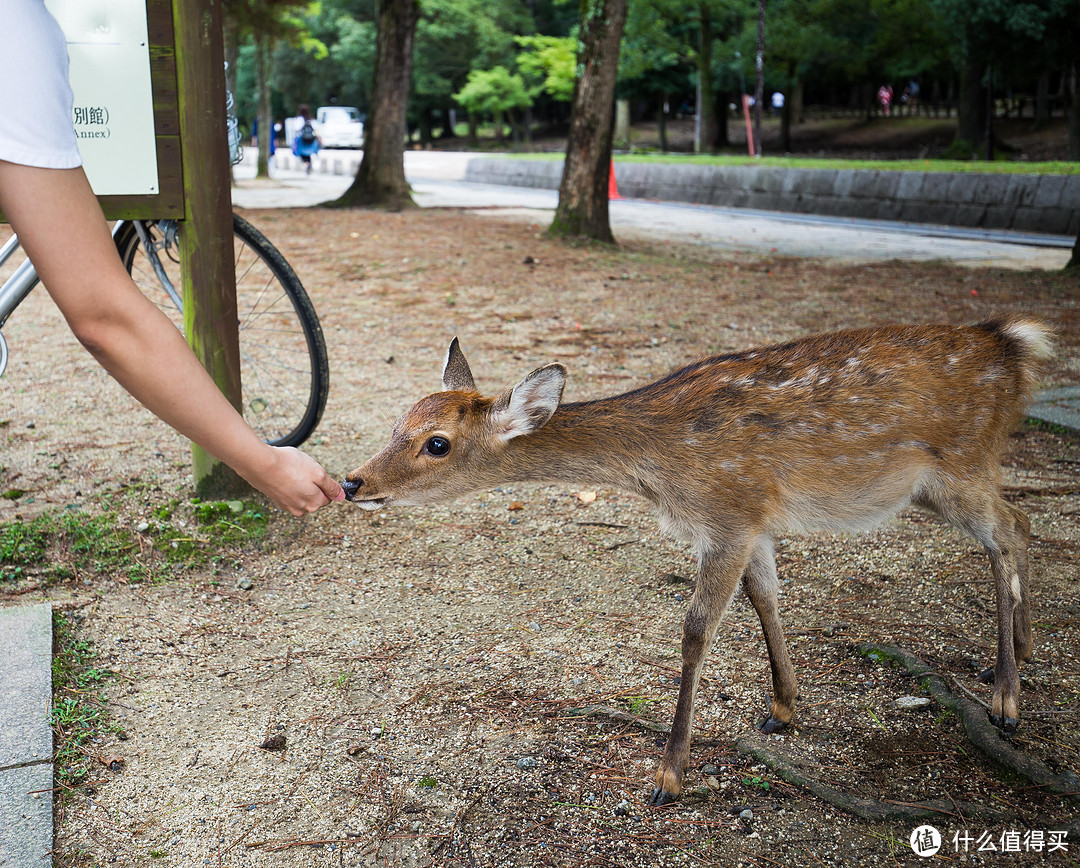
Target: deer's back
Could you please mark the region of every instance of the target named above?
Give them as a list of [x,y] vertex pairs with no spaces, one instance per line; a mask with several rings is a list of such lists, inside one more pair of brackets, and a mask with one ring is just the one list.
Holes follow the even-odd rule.
[[[661,500],[682,499],[697,515],[705,504],[719,505],[726,514],[763,509],[768,525],[807,529],[865,527],[902,506],[921,485],[946,479],[996,480],[1004,447],[1029,395],[1037,351],[1014,320],[969,327],[898,326],[842,331],[777,345],[703,359],[631,393],[588,405],[597,414],[613,413],[619,425],[635,431],[642,491],[662,491]],[[679,512],[676,502],[665,512]]]

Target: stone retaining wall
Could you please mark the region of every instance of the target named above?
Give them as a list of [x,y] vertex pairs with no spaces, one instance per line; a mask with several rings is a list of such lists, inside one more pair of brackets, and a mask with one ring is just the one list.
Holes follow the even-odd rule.
[[[718,166],[615,162],[615,172],[619,194],[629,197],[754,209],[992,229],[1003,229],[1071,236],[1080,234],[1080,174],[1066,175],[994,174],[828,169],[784,169],[761,166]],[[510,158],[475,158],[468,162],[465,181],[557,189],[562,172],[562,160],[517,160]]]

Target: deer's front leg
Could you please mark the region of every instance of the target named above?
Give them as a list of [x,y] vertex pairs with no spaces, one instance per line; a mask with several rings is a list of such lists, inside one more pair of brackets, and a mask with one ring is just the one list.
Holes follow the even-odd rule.
[[704,657],[714,637],[720,621],[730,602],[749,559],[751,547],[748,543],[733,556],[731,551],[706,553],[701,559],[699,579],[685,619],[682,642],[682,666],[680,688],[672,726],[656,776],[656,786],[648,802],[652,806],[660,806],[674,801],[681,791],[683,773],[688,761],[694,703]]

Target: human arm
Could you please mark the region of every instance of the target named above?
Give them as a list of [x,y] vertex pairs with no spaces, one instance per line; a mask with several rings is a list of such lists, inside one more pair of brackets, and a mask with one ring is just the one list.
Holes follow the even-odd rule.
[[167,317],[139,292],[120,262],[106,222],[82,169],[41,169],[0,161],[0,206],[12,224],[44,284],[79,340],[124,388],[162,420],[230,467],[284,510],[298,516],[344,497],[340,487],[315,460],[295,449],[271,447],[261,441],[216,386]]

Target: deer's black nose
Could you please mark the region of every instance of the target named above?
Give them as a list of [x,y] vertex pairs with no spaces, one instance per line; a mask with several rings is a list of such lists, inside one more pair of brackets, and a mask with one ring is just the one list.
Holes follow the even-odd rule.
[[341,486],[344,491],[347,500],[352,501],[356,493],[363,484],[363,480],[352,480],[346,479],[341,482]]

